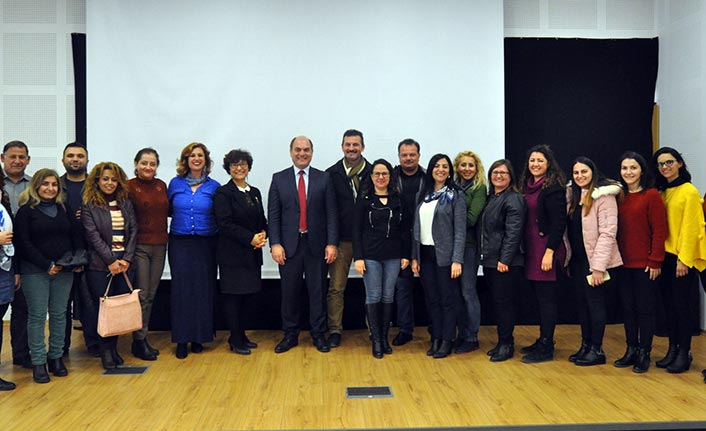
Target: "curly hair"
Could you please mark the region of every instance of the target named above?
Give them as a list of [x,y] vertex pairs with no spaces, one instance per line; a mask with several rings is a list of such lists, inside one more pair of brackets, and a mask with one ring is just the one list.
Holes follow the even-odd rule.
[[226,172],[230,176],[230,165],[236,163],[240,161],[244,161],[248,166],[248,170],[252,170],[253,159],[251,153],[245,150],[241,149],[235,149],[230,151],[224,156],[223,161],[223,167]]
[[58,204],[63,204],[65,200],[65,196],[63,191],[59,184],[60,178],[59,174],[54,170],[46,168],[42,168],[33,175],[27,188],[20,194],[18,202],[20,206],[27,204],[32,208],[35,208],[42,200],[38,193],[39,188],[46,179],[52,177],[56,178],[58,190],[55,202]]
[[485,175],[485,171],[484,167],[480,158],[477,154],[472,151],[460,151],[456,156],[453,162],[453,166],[456,173],[455,176],[455,180],[460,183],[461,177],[458,171],[459,170],[459,166],[463,157],[468,157],[473,158],[476,169],[476,174],[472,180],[473,182],[472,189],[476,189],[482,185],[487,185],[487,181]]
[[563,188],[565,188],[567,182],[564,173],[556,159],[554,153],[548,145],[544,145],[535,145],[527,151],[527,162],[524,167],[520,180],[519,187],[522,193],[526,193],[527,181],[532,175],[529,171],[529,160],[532,153],[540,153],[545,157],[547,164],[547,169],[544,182],[542,185],[542,189],[544,189],[555,184],[557,184]]
[[176,171],[178,176],[185,177],[190,171],[188,164],[189,155],[197,148],[201,148],[203,150],[205,157],[205,164],[203,172],[207,175],[209,175],[211,171],[213,163],[210,157],[210,152],[204,143],[197,142],[193,142],[182,149],[180,157],[177,161],[177,167]]
[[106,206],[108,202],[105,195],[100,189],[99,184],[100,178],[105,170],[109,170],[113,171],[118,181],[118,185],[113,196],[116,201],[123,202],[128,199],[128,178],[124,171],[117,163],[111,162],[101,162],[95,165],[87,177],[84,188],[83,197],[83,204],[95,206]]

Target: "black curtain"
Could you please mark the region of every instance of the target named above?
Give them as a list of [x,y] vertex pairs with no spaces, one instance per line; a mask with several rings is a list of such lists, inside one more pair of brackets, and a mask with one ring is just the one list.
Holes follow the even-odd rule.
[[506,38],[505,43],[505,152],[519,173],[524,169],[526,150],[535,144],[548,144],[553,148],[562,167],[569,173],[570,165],[576,156],[583,155],[593,159],[601,171],[610,177],[618,178],[620,155],[627,150],[634,150],[649,158],[652,152],[652,132],[651,125],[658,64],[658,39],[629,39],[613,40],[591,39],[542,39]]
[[75,140],[82,143],[87,146],[86,109],[86,35],[82,33],[72,33],[71,37],[73,57],[74,82],[75,94]]

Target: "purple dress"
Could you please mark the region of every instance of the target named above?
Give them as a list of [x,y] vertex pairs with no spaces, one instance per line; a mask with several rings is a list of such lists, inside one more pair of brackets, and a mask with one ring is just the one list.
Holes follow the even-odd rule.
[[537,221],[537,210],[539,196],[545,177],[534,183],[534,178],[530,177],[526,183],[524,197],[527,208],[527,220],[525,224],[524,238],[525,252],[525,265],[524,267],[526,279],[532,281],[556,281],[556,259],[551,271],[546,272],[541,270],[541,265],[542,259],[547,248],[548,236],[540,236],[539,227]]

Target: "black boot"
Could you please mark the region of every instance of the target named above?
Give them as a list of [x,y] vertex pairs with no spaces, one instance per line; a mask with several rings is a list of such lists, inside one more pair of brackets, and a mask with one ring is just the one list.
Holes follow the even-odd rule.
[[514,353],[514,344],[501,344],[497,349],[496,353],[491,356],[490,359],[491,362],[500,362],[505,361],[513,357]]
[[453,348],[453,342],[450,340],[442,340],[440,345],[433,355],[433,358],[438,359],[448,357],[451,352]]
[[186,343],[177,343],[176,351],[175,356],[179,359],[185,359],[188,355],[188,344]]
[[383,350],[384,354],[392,354],[393,350],[389,342],[389,330],[391,323],[393,312],[393,303],[382,303],[382,316],[381,333]]
[[365,304],[371,334],[372,354],[375,358],[383,358],[383,344],[381,334],[380,320],[381,318],[381,303]]
[[580,366],[588,366],[601,365],[606,363],[606,358],[605,354],[602,350],[602,346],[591,346],[590,351],[583,356],[575,359],[575,365]]
[[140,359],[148,361],[153,361],[157,359],[157,356],[149,349],[147,344],[144,339],[142,340],[133,340],[131,348],[131,351],[134,356]]
[[523,347],[520,349],[520,353],[525,354],[525,355],[530,353],[537,349],[540,343],[540,338],[538,338],[534,343],[528,346]]
[[637,358],[638,348],[634,346],[627,346],[627,349],[624,355],[619,359],[614,362],[614,366],[619,368],[623,368],[634,365]]
[[429,350],[426,353],[427,356],[434,356],[437,351],[441,348],[442,340],[440,339],[432,339],[431,346]]
[[651,349],[647,348],[639,348],[636,359],[632,370],[636,373],[643,373],[647,372],[650,366],[651,361],[650,354]]
[[678,351],[678,345],[670,343],[668,350],[665,357],[655,362],[655,365],[659,368],[667,368],[676,358]]
[[48,370],[55,376],[59,377],[63,377],[68,375],[68,371],[65,366],[61,357],[56,359],[48,359]]
[[47,368],[45,363],[40,365],[33,365],[33,380],[37,383],[46,383],[50,382],[50,377],[47,372]]
[[0,391],[8,391],[13,390],[16,388],[16,384],[12,382],[4,380],[0,377]]
[[590,350],[590,344],[584,339],[582,342],[581,347],[573,354],[569,356],[568,360],[575,363],[578,358],[581,358],[587,354]]
[[676,357],[672,363],[667,366],[667,371],[670,373],[681,373],[689,370],[692,360],[692,356],[690,352],[686,350],[680,349],[679,350]]
[[151,346],[148,341],[146,337],[144,340],[144,341],[149,351],[150,350],[155,356],[159,356],[160,353],[159,350]]
[[522,357],[521,361],[525,363],[538,363],[550,361],[554,359],[554,340],[547,338],[541,338],[534,344],[536,345],[531,352]]
[[491,356],[495,355],[498,351],[501,345],[498,343],[491,349],[486,352],[487,356]]
[[108,344],[101,344],[101,359],[102,365],[104,369],[113,369],[117,367],[117,365],[113,353],[112,345]]

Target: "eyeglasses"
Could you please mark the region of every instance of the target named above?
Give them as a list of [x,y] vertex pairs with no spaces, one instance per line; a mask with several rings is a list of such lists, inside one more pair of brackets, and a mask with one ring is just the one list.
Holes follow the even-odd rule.
[[384,178],[389,176],[390,175],[389,172],[373,172],[372,175],[374,177],[380,177]]
[[230,163],[229,167],[232,169],[244,169],[248,168],[248,164],[245,162],[240,162],[236,163]]
[[663,162],[657,162],[657,167],[659,168],[666,167],[671,167],[676,161],[675,159],[671,159]]
[[492,177],[493,176],[505,176],[509,174],[509,172],[507,171],[497,171],[495,170],[491,172]]

